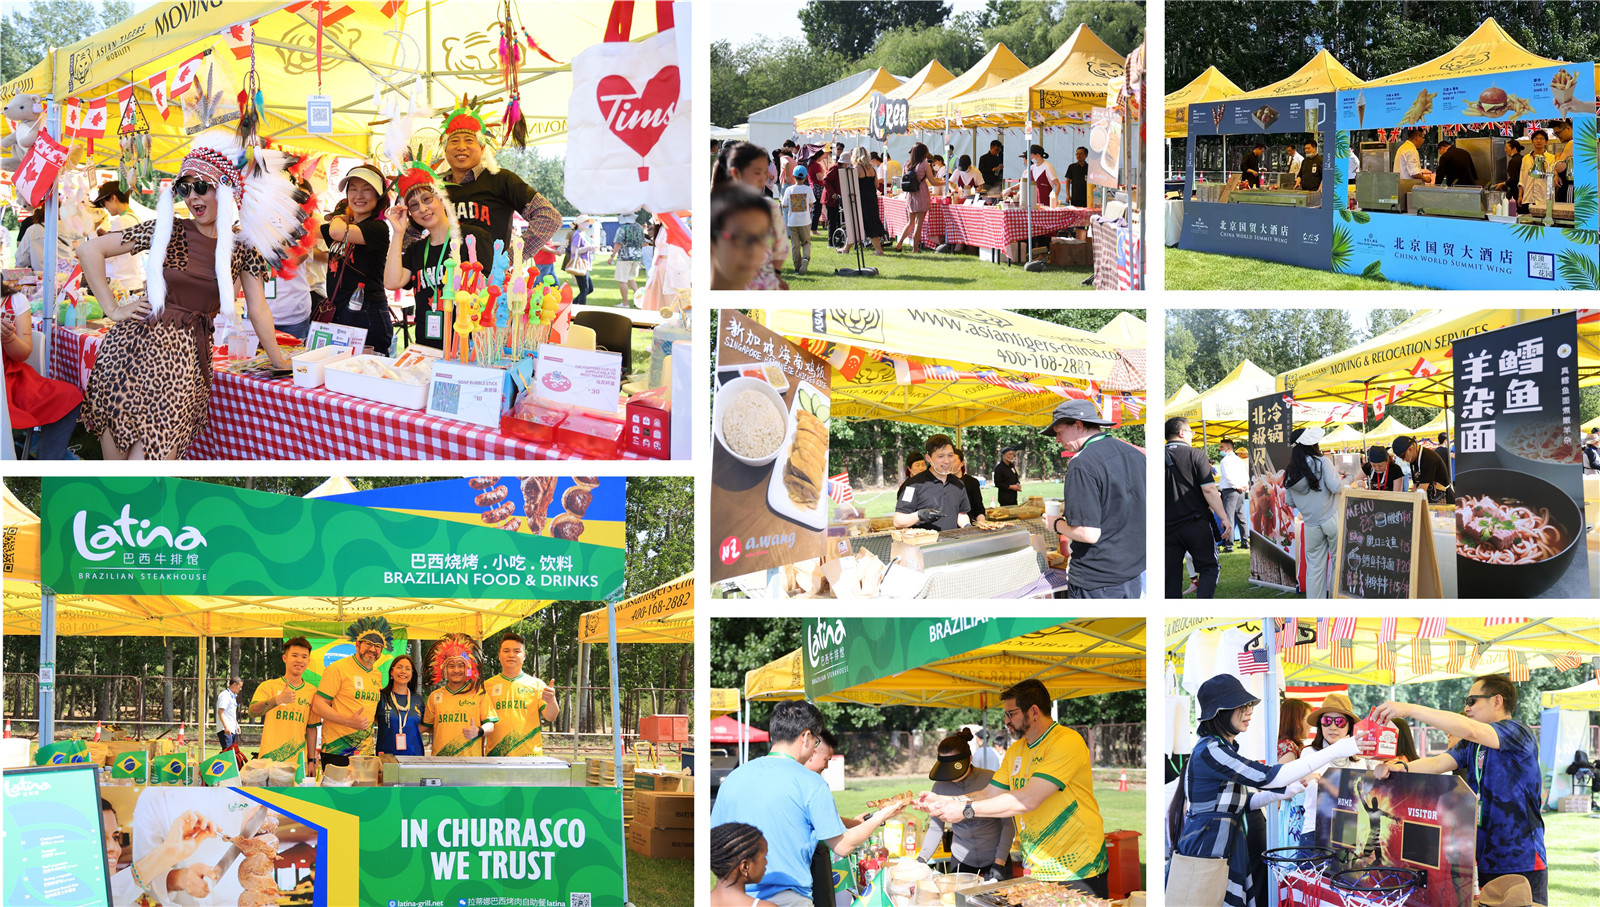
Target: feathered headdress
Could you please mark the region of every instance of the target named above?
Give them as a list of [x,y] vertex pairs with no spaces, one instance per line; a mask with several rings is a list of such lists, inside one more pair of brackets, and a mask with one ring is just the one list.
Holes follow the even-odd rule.
[[447,662],[456,657],[464,659],[467,665],[467,678],[470,684],[475,686],[480,682],[479,655],[476,642],[465,633],[450,633],[442,637],[432,648],[430,655],[430,669],[433,684],[439,684],[444,682],[445,675],[444,668]]
[[446,114],[440,129],[443,141],[447,143],[451,136],[459,132],[467,132],[475,135],[484,149],[482,160],[483,165],[492,173],[498,172],[499,168],[494,159],[491,146],[492,135],[480,110],[481,104],[475,102],[471,95],[464,95],[458,105]]
[[393,630],[387,619],[381,616],[371,616],[358,619],[345,629],[345,637],[354,642],[366,641],[380,645],[385,652],[392,647],[394,636]]
[[[438,197],[444,201],[452,257],[460,262],[462,238],[456,213],[439,173],[421,159],[423,155],[407,148],[404,155],[406,160],[396,161],[400,169],[400,175],[394,182],[397,201],[404,206],[410,192],[419,188],[428,188]],[[423,235],[422,230],[413,222],[408,221],[402,244],[402,251]]]

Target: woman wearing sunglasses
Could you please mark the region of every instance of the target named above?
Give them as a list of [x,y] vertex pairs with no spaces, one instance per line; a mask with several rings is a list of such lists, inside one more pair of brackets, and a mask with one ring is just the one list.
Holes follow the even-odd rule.
[[[1259,853],[1251,854],[1246,840],[1245,813],[1300,794],[1306,787],[1301,781],[1339,758],[1356,755],[1357,747],[1351,738],[1318,750],[1307,749],[1301,756],[1285,764],[1271,765],[1241,756],[1237,738],[1248,729],[1259,701],[1233,674],[1220,674],[1207,680],[1200,688],[1198,736],[1169,816],[1182,819],[1167,880],[1167,890],[1191,892],[1186,904],[1203,907],[1266,907],[1258,881],[1264,879],[1266,870]],[[1227,862],[1226,885],[1211,886],[1213,861]]]
[[[173,184],[161,190],[156,219],[84,242],[77,253],[86,284],[115,323],[102,344],[85,392],[83,419],[100,436],[104,459],[178,459],[205,425],[212,374],[213,321],[228,328],[237,323],[236,287],[243,290],[249,321],[274,368],[289,369],[289,359],[277,346],[272,314],[265,298],[263,279],[306,234],[303,205],[310,197],[295,187],[276,152],[257,151],[257,167],[247,179],[240,170],[246,155],[231,130],[219,129],[196,136]],[[147,250],[146,294],[116,305],[105,277],[105,258]],[[174,218],[175,200],[185,200],[190,217]]]
[[[458,259],[462,234],[438,174],[422,162],[413,160],[408,163],[396,183],[398,203],[387,210],[386,216],[397,235],[404,235],[405,241],[397,239],[389,244],[384,271],[384,288],[392,291],[410,285],[414,293],[415,305],[416,343],[438,349],[443,347],[444,329],[442,308],[437,301],[439,291],[444,283],[447,262]],[[425,234],[425,240],[411,241],[416,234]]]
[[[1329,693],[1319,708],[1311,712],[1307,719],[1314,729],[1314,737],[1306,752],[1326,751],[1339,742],[1352,738],[1357,718],[1348,696],[1342,693]],[[1301,845],[1313,844],[1319,792],[1334,793],[1331,785],[1320,785],[1323,773],[1319,772],[1308,779],[1309,786],[1304,798],[1300,828],[1290,827],[1289,831]],[[1331,768],[1367,769],[1368,762],[1359,756],[1351,755],[1335,759],[1327,765]]]

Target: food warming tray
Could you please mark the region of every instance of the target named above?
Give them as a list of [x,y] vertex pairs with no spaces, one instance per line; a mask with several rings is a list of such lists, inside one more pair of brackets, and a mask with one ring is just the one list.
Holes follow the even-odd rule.
[[1478,219],[1483,219],[1485,215],[1485,191],[1479,186],[1461,187],[1447,187],[1420,185],[1411,190],[1407,209],[1420,215]]
[[[998,895],[1008,889],[1029,884],[1037,880],[1026,877],[1003,880],[956,891],[956,904],[972,907],[1010,907],[1011,901]],[[1085,888],[1082,893],[1090,894]]]
[[382,785],[387,786],[517,786],[559,787],[572,786],[569,762],[551,757],[474,757],[394,756],[384,755],[382,759]]
[[1239,203],[1278,206],[1309,207],[1314,194],[1296,191],[1249,189],[1235,189],[1230,196],[1230,202]]
[[1009,552],[1032,547],[1032,534],[1024,527],[1010,527],[997,530],[984,530],[974,526],[941,532],[939,542],[925,545],[914,545],[898,542],[893,545],[892,555],[911,569],[921,572],[933,567]]

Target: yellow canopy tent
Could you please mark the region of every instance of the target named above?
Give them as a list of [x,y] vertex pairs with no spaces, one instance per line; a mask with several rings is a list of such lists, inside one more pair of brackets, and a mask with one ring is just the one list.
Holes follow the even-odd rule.
[[1108,80],[1124,76],[1124,58],[1103,41],[1086,25],[1080,25],[1063,45],[1044,62],[1013,78],[990,88],[951,99],[949,109],[962,126],[1021,126],[1027,119],[1044,126],[1062,120],[1085,122],[1090,110],[1109,104]]
[[1145,346],[1146,323],[1129,312],[1121,312],[1112,321],[1095,333],[1098,336],[1117,344],[1128,346],[1143,350]]
[[[689,573],[615,605],[617,640],[619,644],[644,643],[694,643],[693,599],[694,577]],[[579,630],[579,643],[603,643],[608,642],[607,609],[603,608],[581,614]]]
[[1414,430],[1416,437],[1434,440],[1441,431],[1454,435],[1454,417],[1451,409],[1443,408],[1430,420]]
[[1164,418],[1184,417],[1195,431],[1194,444],[1204,446],[1228,436],[1242,436],[1248,432],[1250,400],[1273,392],[1273,377],[1249,360],[1243,360],[1220,382],[1190,398],[1178,402],[1168,401]]
[[11,580],[38,582],[40,578],[40,518],[21,503],[6,485],[0,484],[0,489],[3,493],[4,524],[3,529],[4,553],[3,557],[4,579],[8,588]]
[[[1503,625],[1489,625],[1490,618],[1447,618],[1444,636],[1427,641],[1433,670],[1413,671],[1413,643],[1420,631],[1420,618],[1398,617],[1395,638],[1401,644],[1394,653],[1394,669],[1378,669],[1378,639],[1382,617],[1356,618],[1350,669],[1336,668],[1331,663],[1330,649],[1319,649],[1308,643],[1307,664],[1288,663],[1282,654],[1285,683],[1299,685],[1334,683],[1387,686],[1398,683],[1419,683],[1508,672],[1514,651],[1531,670],[1554,665],[1555,659],[1571,651],[1584,660],[1600,653],[1600,618],[1548,618]],[[1188,637],[1195,632],[1217,632],[1240,624],[1239,619],[1167,619],[1166,644],[1167,658],[1180,665]],[[1466,643],[1457,670],[1449,671],[1457,640]],[[1278,636],[1282,653],[1286,633]],[[1472,655],[1481,646],[1484,652],[1475,659]],[[1314,620],[1304,619],[1305,626],[1314,626]],[[1420,660],[1419,667],[1427,668],[1426,660]]]
[[[794,338],[825,357],[836,351],[860,350],[861,369],[848,379],[837,369],[833,372],[831,416],[853,420],[878,419],[946,426],[1044,424],[1065,396],[1088,396],[1091,382],[1107,397],[1143,389],[1142,350],[1083,331],[1010,313],[979,314],[966,310],[888,309],[860,322],[848,310],[835,310],[818,326],[809,310],[775,310],[765,312],[767,327]],[[1145,416],[1141,394],[1131,401],[1140,411],[1125,418],[1123,424],[1140,424]],[[1030,362],[1028,371],[994,367],[993,362]],[[1108,400],[1096,400],[1103,410]],[[912,356],[899,350],[917,350]]]
[[1188,108],[1190,104],[1217,101],[1242,94],[1243,90],[1225,76],[1214,66],[1209,66],[1206,70],[1184,87],[1165,96],[1165,138],[1181,138],[1187,135]]
[[1271,84],[1235,95],[1234,100],[1334,92],[1339,90],[1366,85],[1326,50],[1322,50],[1293,74]]
[[[377,154],[388,117],[371,103],[375,89],[407,110],[415,84],[423,116],[416,129],[437,127],[437,117],[464,93],[485,98],[487,119],[497,123],[505,99],[495,53],[499,40],[493,21],[498,8],[488,5],[461,7],[432,2],[392,4],[362,0],[330,5],[319,33],[323,46],[320,87],[316,57],[319,18],[312,3],[242,2],[196,5],[177,16],[170,4],[152,6],[95,35],[56,51],[32,70],[0,88],[0,100],[24,90],[90,100],[110,95],[113,108],[117,89],[132,83],[150,126],[157,168],[172,169],[188,144],[180,112],[163,121],[156,111],[147,80],[157,72],[171,73],[197,53],[207,53],[227,87],[223,109],[231,108],[250,68],[249,46],[228,33],[231,27],[253,22],[255,60],[266,104],[261,132],[289,149],[368,158]],[[610,6],[602,1],[553,4],[513,4],[532,35],[558,63],[529,52],[520,72],[520,105],[529,121],[528,142],[565,142],[567,105],[571,92],[570,60],[581,50],[602,41]],[[332,134],[315,136],[306,132],[306,97],[320,93],[331,97],[334,113]],[[96,163],[114,162],[119,152],[113,115],[106,139],[95,141]],[[635,24],[636,35],[654,24],[648,11]]]
[[796,133],[820,133],[837,131],[837,115],[867,101],[873,92],[889,93],[900,85],[900,80],[880,66],[875,72],[871,74],[856,88],[842,96],[796,116],[794,122]]
[[1184,404],[1198,397],[1198,393],[1188,383],[1184,383],[1165,403],[1165,409],[1170,411],[1179,405]]
[[1541,708],[1558,708],[1596,711],[1600,709],[1600,680],[1591,680],[1585,683],[1561,690],[1544,691],[1541,696]]
[[[911,101],[921,95],[930,93],[947,84],[956,77],[936,60],[931,60],[923,69],[891,90],[883,93],[886,99]],[[871,113],[870,94],[851,107],[838,112],[835,118],[834,132],[861,135],[867,134]]]
[[[1277,389],[1292,392],[1298,401],[1324,401],[1365,402],[1395,386],[1406,385],[1410,389],[1395,402],[1401,405],[1445,407],[1451,406],[1453,365],[1449,353],[1453,342],[1470,336],[1560,313],[1556,309],[1455,311],[1442,309],[1421,311],[1403,323],[1363,343],[1277,376]],[[1600,384],[1600,319],[1579,320],[1578,374],[1580,385]],[[1422,359],[1438,373],[1428,377],[1416,377],[1412,373]]]
[[973,67],[934,90],[913,98],[910,104],[910,128],[922,130],[944,129],[951,102],[964,96],[992,88],[1027,71],[1028,67],[1002,43],[998,43]]
[[1415,431],[1397,420],[1391,415],[1382,420],[1379,424],[1366,432],[1365,436],[1367,444],[1381,444],[1387,446],[1395,439],[1403,435],[1416,436]]
[[[874,706],[905,705],[957,708],[985,708],[998,705],[1001,691],[1030,677],[1042,681],[1055,699],[1066,699],[1145,687],[1145,620],[1141,618],[1099,618],[1068,621],[1052,632],[1030,634],[940,660],[884,678],[822,696],[822,700]],[[801,649],[746,674],[746,700],[804,699]]]
[[1581,429],[1586,432],[1593,431],[1600,428],[1600,417],[1597,417],[1582,424]]
[[1476,30],[1453,49],[1429,61],[1389,75],[1366,82],[1367,87],[1396,85],[1431,80],[1452,79],[1563,65],[1563,61],[1542,57],[1529,51],[1509,36],[1492,17],[1486,19]]
[[1350,425],[1341,425],[1335,430],[1324,436],[1319,445],[1322,450],[1327,451],[1346,448],[1353,448],[1363,442],[1362,432]]
[[740,709],[740,690],[736,688],[713,688],[708,690],[708,709],[712,718],[738,713]]

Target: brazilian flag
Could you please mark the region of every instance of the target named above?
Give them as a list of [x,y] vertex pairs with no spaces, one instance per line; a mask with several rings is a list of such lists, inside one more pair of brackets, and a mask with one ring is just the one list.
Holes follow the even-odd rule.
[[187,752],[179,752],[159,757],[156,763],[156,771],[153,784],[184,785],[188,784],[187,769]]
[[117,756],[112,765],[112,777],[119,779],[131,779],[138,784],[143,784],[147,782],[148,773],[147,754],[142,750],[131,750]]
[[853,903],[853,907],[895,907],[887,891],[889,873],[886,866],[870,881],[867,888]]
[[836,854],[832,856],[831,872],[835,896],[841,893],[849,892],[852,887],[854,878],[848,855],[840,856]]
[[232,781],[236,787],[239,779],[238,765],[235,757],[231,751],[226,751],[207,760],[202,771],[203,783],[207,786],[223,786]]
[[35,765],[42,766],[60,765],[74,763],[86,763],[89,759],[89,748],[83,740],[69,739],[41,746],[35,755]]

